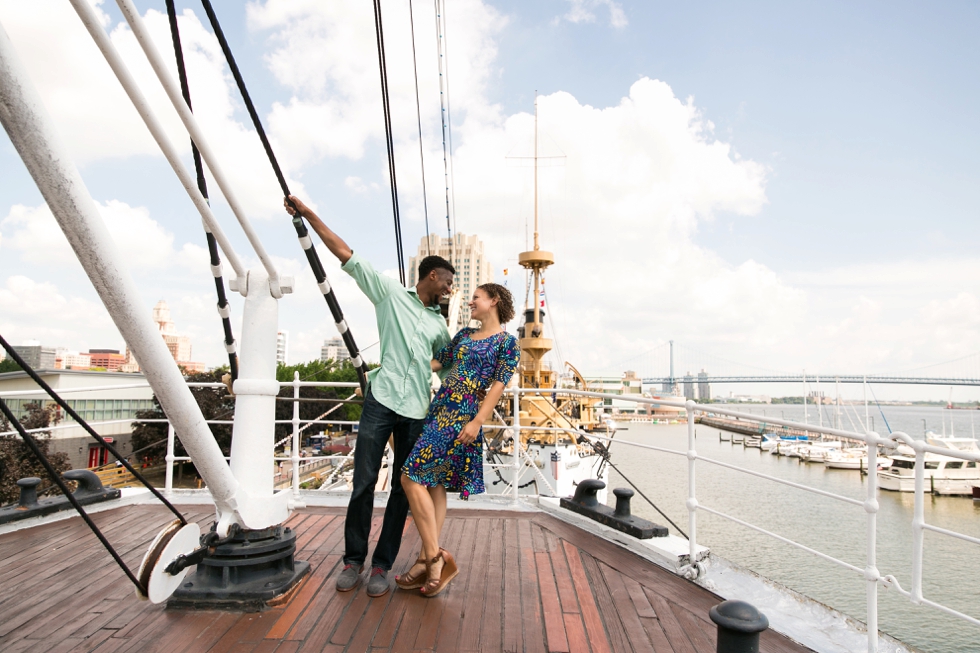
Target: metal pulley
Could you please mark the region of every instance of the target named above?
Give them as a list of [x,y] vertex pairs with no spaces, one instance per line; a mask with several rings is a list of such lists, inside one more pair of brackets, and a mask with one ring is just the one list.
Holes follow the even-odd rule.
[[184,567],[172,575],[168,570],[175,559],[192,554],[198,548],[201,538],[200,528],[196,522],[190,522],[182,526],[180,520],[174,520],[158,534],[151,544],[141,563],[138,574],[141,585],[145,590],[145,594],[137,589],[136,594],[142,600],[148,600],[156,604],[166,601],[181,584],[187,572],[188,567]]

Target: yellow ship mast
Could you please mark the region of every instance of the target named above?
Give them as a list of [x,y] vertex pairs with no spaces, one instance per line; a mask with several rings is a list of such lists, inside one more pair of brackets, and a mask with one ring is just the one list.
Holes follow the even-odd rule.
[[539,243],[538,174],[538,124],[537,97],[535,93],[534,166],[534,227],[533,250],[520,253],[518,259],[520,265],[530,271],[533,277],[533,315],[526,309],[525,316],[524,337],[519,341],[522,353],[521,362],[521,382],[523,387],[555,387],[555,379],[551,370],[545,369],[543,358],[552,348],[552,341],[544,337],[543,318],[539,301],[542,272],[555,261],[551,252],[541,250]]

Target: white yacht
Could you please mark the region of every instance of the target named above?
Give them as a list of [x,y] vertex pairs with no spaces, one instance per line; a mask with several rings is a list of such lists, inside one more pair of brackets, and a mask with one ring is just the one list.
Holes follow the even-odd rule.
[[[924,467],[926,490],[934,494],[953,495],[972,495],[972,486],[980,484],[980,470],[975,462],[927,452],[925,456]],[[878,472],[879,486],[885,490],[905,492],[913,492],[915,488],[915,457],[907,455],[894,455],[887,469]]]

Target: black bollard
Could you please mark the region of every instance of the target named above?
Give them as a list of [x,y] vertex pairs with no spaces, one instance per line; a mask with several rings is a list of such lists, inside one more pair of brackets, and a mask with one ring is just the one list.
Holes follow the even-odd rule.
[[78,483],[77,488],[73,494],[76,498],[95,496],[99,496],[105,493],[105,489],[99,477],[95,473],[88,469],[76,469],[64,472],[63,477],[69,481],[74,481]]
[[41,479],[37,477],[27,477],[15,481],[20,488],[20,495],[17,510],[29,510],[38,506],[37,487],[41,482]]
[[634,494],[634,490],[627,488],[615,488],[612,493],[616,496],[616,505],[614,515],[619,518],[627,518],[631,516],[631,510],[630,501]]
[[709,614],[712,621],[717,624],[717,653],[760,653],[760,633],[768,628],[769,624],[767,617],[761,613],[753,606],[747,602],[736,600],[727,600],[711,608]]

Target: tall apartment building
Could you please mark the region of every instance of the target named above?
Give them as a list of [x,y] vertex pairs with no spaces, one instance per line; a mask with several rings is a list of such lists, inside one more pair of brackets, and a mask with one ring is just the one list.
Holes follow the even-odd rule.
[[463,297],[461,308],[459,324],[464,327],[470,320],[468,302],[474,291],[479,285],[493,281],[493,268],[485,258],[483,242],[476,236],[467,236],[463,234],[455,234],[452,239],[431,234],[426,238],[421,239],[417,254],[409,258],[408,281],[411,288],[418,282],[418,265],[424,257],[432,254],[441,256],[450,262],[456,269],[454,284]]
[[288,353],[288,331],[284,330],[277,331],[276,350],[276,356],[277,364],[287,365]]
[[331,360],[340,363],[350,359],[350,355],[342,339],[338,337],[325,340],[321,349],[320,361],[326,362]]

